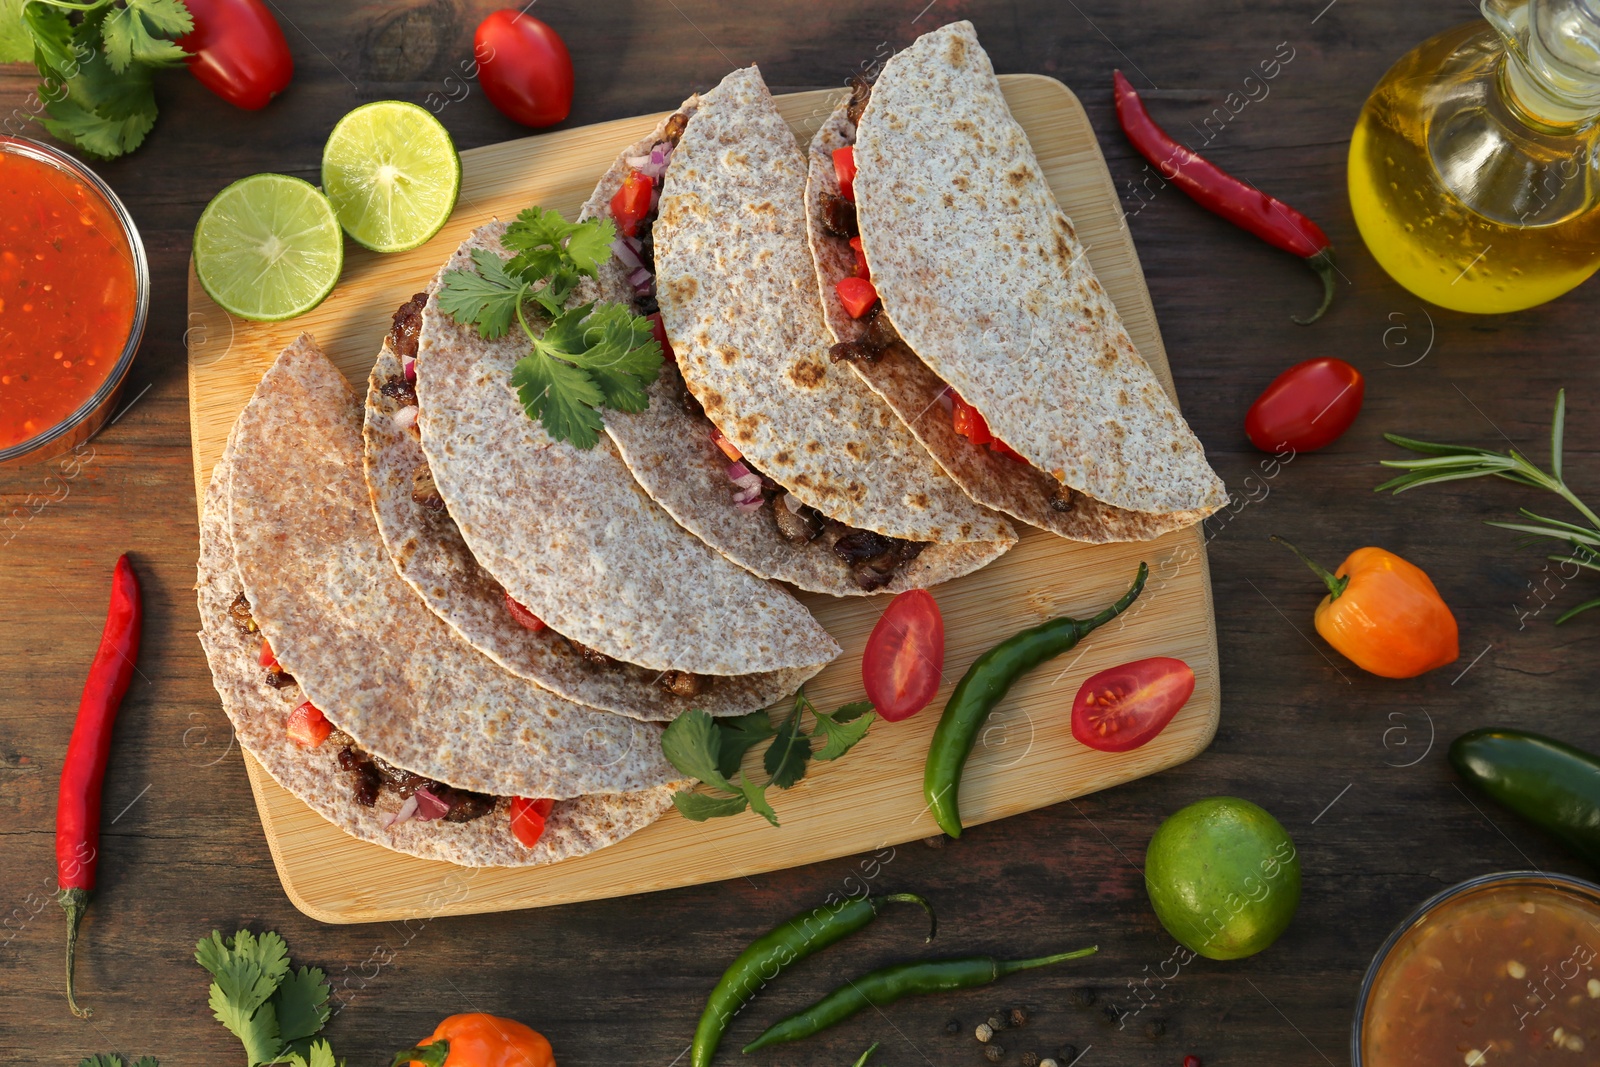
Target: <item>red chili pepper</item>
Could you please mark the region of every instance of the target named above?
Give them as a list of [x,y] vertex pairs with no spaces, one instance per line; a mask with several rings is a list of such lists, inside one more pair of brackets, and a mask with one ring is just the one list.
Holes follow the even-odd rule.
[[73,989],[74,959],[79,926],[96,879],[102,782],[110,751],[114,719],[134,674],[142,626],[142,608],[138,581],[125,554],[116,561],[110,605],[103,633],[81,698],[62,773],[58,800],[56,853],[60,894],[58,899],[67,913],[68,931],[66,963],[68,1005],[76,1016],[87,1019],[91,1012],[76,1005]]
[[1306,326],[1323,316],[1334,297],[1336,268],[1329,239],[1318,225],[1288,205],[1235,178],[1169,136],[1151,117],[1126,76],[1114,71],[1114,92],[1116,111],[1121,127],[1137,151],[1158,169],[1161,177],[1175,184],[1199,204],[1280,249],[1301,257],[1323,279],[1324,295],[1321,305],[1309,318],[1292,320]]

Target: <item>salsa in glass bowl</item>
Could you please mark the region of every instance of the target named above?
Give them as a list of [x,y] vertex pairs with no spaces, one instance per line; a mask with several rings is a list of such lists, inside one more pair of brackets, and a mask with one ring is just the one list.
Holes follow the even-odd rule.
[[0,464],[44,458],[66,450],[89,438],[110,415],[142,335],[148,307],[149,278],[143,245],[129,214],[110,188],[83,164],[54,148],[23,138],[0,135]]

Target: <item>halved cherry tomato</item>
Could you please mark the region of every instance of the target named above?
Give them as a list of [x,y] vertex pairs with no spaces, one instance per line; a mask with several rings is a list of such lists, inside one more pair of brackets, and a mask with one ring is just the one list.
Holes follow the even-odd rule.
[[645,317],[647,317],[651,324],[652,335],[661,347],[663,356],[667,360],[674,360],[675,356],[667,336],[661,312],[657,312]]
[[513,9],[502,9],[489,14],[478,26],[474,36],[474,54],[478,59],[478,79],[491,103],[508,118],[531,127],[546,127],[563,121],[570,113],[574,84],[572,59],[561,37],[551,27],[536,18]]
[[855,199],[853,185],[857,171],[853,145],[833,150],[832,156],[841,196],[853,203]]
[[989,445],[991,451],[1015,462],[1027,464],[1028,460],[998,438],[991,438]]
[[611,210],[619,234],[629,237],[635,236],[639,224],[649,212],[654,188],[653,179],[639,171],[632,171],[612,199]]
[[546,624],[507,592],[504,595],[506,608],[514,620],[520,625],[533,632],[538,632],[546,628]]
[[555,800],[547,798],[534,799],[522,797],[513,797],[510,803],[509,810],[512,831],[517,840],[526,847],[531,848],[537,844],[545,829],[548,816],[553,808]]
[[194,20],[194,29],[176,42],[190,55],[185,62],[198,80],[219,97],[240,108],[254,110],[265,107],[276,94],[284,90],[293,78],[294,64],[282,30],[262,0],[187,0],[185,5]]
[[311,702],[306,701],[291,711],[286,723],[286,731],[290,740],[301,747],[316,748],[326,741],[333,731],[332,725],[319,710]]
[[1360,411],[1364,396],[1364,378],[1355,367],[1339,359],[1324,357],[1299,363],[1280,374],[1250,407],[1245,423],[1246,434],[1254,446],[1266,452],[1279,453],[1288,447],[1298,453],[1320,449],[1338,439],[1351,425]]
[[263,638],[258,656],[259,665],[273,671],[279,671],[281,668],[271,648],[270,643],[267,639]]
[[712,427],[712,440],[731,461],[738,462],[742,460],[742,453],[735,444],[726,438],[718,428]]
[[856,262],[855,275],[863,279],[870,280],[870,270],[865,255],[861,238],[857,236],[849,239],[849,244],[854,253]]
[[952,421],[955,432],[967,438],[975,445],[987,445],[993,440],[985,419],[976,409],[961,399],[952,389],[948,394],[952,402]]
[[878,294],[872,283],[864,278],[851,276],[841,279],[836,284],[836,291],[845,308],[852,318],[858,319],[864,316],[878,300]]
[[1123,752],[1141,747],[1161,732],[1191,696],[1197,682],[1193,671],[1183,660],[1155,656],[1102,671],[1089,678],[1080,689],[1072,706],[1071,725],[1073,736],[1084,745],[1104,752]]
[[867,696],[880,716],[889,721],[901,721],[914,715],[932,701],[941,685],[945,651],[945,637],[942,616],[934,596],[922,588],[899,593],[888,605],[870,635],[864,652],[862,671]]

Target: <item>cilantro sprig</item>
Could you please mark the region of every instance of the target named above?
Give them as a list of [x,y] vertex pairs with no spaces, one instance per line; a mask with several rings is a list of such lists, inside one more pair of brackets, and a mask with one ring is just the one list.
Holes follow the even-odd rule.
[[250,1067],[262,1064],[289,1064],[293,1067],[343,1067],[326,1040],[312,1040],[330,1018],[330,986],[322,969],[313,967],[292,968],[285,941],[273,931],[255,935],[244,929],[226,940],[217,930],[197,943],[195,960],[212,975],[209,1004],[217,1020],[242,1041]]
[[138,148],[158,117],[152,75],[155,70],[182,62],[187,54],[175,41],[191,31],[195,23],[181,0],[0,0],[0,62],[33,61],[42,79],[37,93],[47,116],[39,121],[51,134],[97,159],[112,159]]
[[[463,325],[475,326],[483,339],[495,340],[520,327],[531,348],[516,364],[511,380],[529,417],[539,421],[551,436],[585,450],[594,446],[603,428],[600,408],[638,413],[649,405],[646,391],[659,375],[664,356],[647,318],[634,315],[629,307],[612,302],[565,307],[584,277],[594,277],[617,234],[609,218],[568,224],[557,212],[535,206],[521,212],[501,236],[501,244],[514,255],[508,260],[487,249],[472,250],[473,270],[447,271],[438,297],[440,309]],[[529,322],[530,305],[536,317],[546,320],[538,331]]]
[[[710,786],[717,793],[679,792],[672,799],[681,814],[694,821],[736,815],[749,808],[777,827],[780,821],[765,794],[769,788],[788,789],[804,778],[810,762],[838,760],[864,738],[877,716],[870,701],[846,704],[830,715],[817,710],[801,688],[796,694],[791,713],[776,725],[767,710],[738,717],[715,719],[704,711],[692,710],[671,722],[661,738],[664,757],[679,771]],[[761,763],[767,774],[766,782],[756,782],[739,770],[744,757],[754,746],[770,741]],[[803,726],[808,712],[814,724],[809,734]]]

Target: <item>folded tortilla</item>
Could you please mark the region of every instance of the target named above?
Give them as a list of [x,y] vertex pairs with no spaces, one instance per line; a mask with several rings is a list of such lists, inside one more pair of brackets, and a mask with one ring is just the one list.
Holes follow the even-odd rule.
[[[644,493],[606,436],[587,451],[553,439],[526,414],[510,379],[527,346],[519,330],[492,342],[440,311],[435,295],[423,311],[416,364],[421,444],[438,490],[471,555],[505,591],[558,633],[626,664],[657,671],[686,671],[702,676],[735,676],[791,670],[796,681],[812,676],[841,650],[804,606],[783,590],[735,566],[682,528]],[[492,223],[475,231],[440,271],[473,270],[469,253],[478,247],[506,254],[498,241],[505,224]]]
[[[411,700],[408,668],[395,666],[389,656],[408,656],[469,683],[489,678],[473,661],[484,662],[423,610],[405,607],[405,597],[345,597],[338,592],[366,584],[404,591],[384,561],[378,568],[364,544],[377,538],[348,473],[357,463],[354,398],[338,373],[303,335],[275,366],[231,435],[204,497],[197,585],[202,641],[217,689],[240,742],[275,780],[350,835],[408,854],[470,866],[524,866],[548,863],[603,848],[647,825],[666,811],[680,782],[649,748],[659,745],[657,728],[562,706],[500,708],[535,687],[487,683],[474,729],[489,728],[505,742],[490,756],[526,772],[507,794],[538,796],[567,776],[557,757],[553,777],[540,753],[547,744],[571,741],[573,729],[623,730],[627,738],[578,737],[580,746],[601,759],[621,758],[614,768],[598,770],[628,791],[609,790],[557,800],[535,848],[524,847],[512,835],[504,796],[489,814],[464,823],[412,820],[385,827],[403,805],[393,788],[382,788],[372,808],[356,802],[350,774],[339,766],[340,744],[305,749],[288,740],[285,720],[300,700],[310,699],[367,753],[459,788],[474,789],[474,775],[435,774],[396,755],[409,746],[388,742],[409,727],[384,720],[418,719],[447,739],[453,726],[439,715],[439,702]],[[248,593],[261,634],[245,634],[230,617],[231,605],[248,586],[239,567],[229,503],[236,487],[286,498],[277,520],[287,523],[263,537],[246,537],[292,575],[307,581],[289,618],[279,618],[270,606],[282,600],[276,590],[264,598]],[[356,636],[355,656],[375,658],[357,671],[362,680],[385,687],[378,700],[348,716],[327,698],[350,687],[344,679],[329,687],[305,684],[331,659],[318,645],[336,640],[352,625],[372,631]],[[282,691],[267,685],[257,657],[264,633],[281,660],[294,663],[298,685]],[[235,458],[254,452],[254,474],[235,479]],[[243,509],[260,522],[266,513],[247,504]],[[331,604],[341,603],[337,618],[323,614]],[[268,484],[247,483],[268,473]]]
[[735,676],[703,676],[699,693],[692,697],[676,695],[661,684],[662,672],[622,663],[602,667],[588,662],[550,627],[534,633],[516,622],[506,607],[504,590],[474,558],[447,510],[431,510],[416,502],[412,494],[414,475],[427,463],[415,428],[394,421],[402,403],[380,391],[385,383],[402,376],[402,366],[387,337],[369,378],[364,425],[365,471],[378,527],[396,569],[428,607],[452,626],[460,636],[508,671],[533,681],[567,700],[644,720],[666,721],[693,707],[718,716],[740,715],[768,706],[790,694],[816,672],[811,666]]
[[[976,569],[1004,553],[1015,541],[1015,532],[1002,517],[974,503],[942,471],[896,416],[854,375],[826,358],[829,339],[817,307],[803,217],[804,161],[792,134],[754,66],[730,74],[716,89],[683,105],[688,121],[665,176],[653,237],[658,299],[679,374],[668,368],[651,392],[651,407],[638,415],[607,413],[607,428],[642,485],[677,520],[751,572],[833,595],[862,595],[848,568],[822,540],[796,546],[782,538],[767,506],[753,513],[734,508],[726,458],[709,437],[713,422],[754,468],[824,515],[854,529],[929,545],[880,592],[930,585]],[[665,125],[619,157],[584,208],[584,217],[609,214],[609,200],[627,174],[627,156],[647,153]],[[613,260],[601,272],[606,299],[630,301],[633,293]],[[690,414],[683,402],[684,382],[706,415]]]
[[[1227,502],[1226,490],[1205,459],[1204,450],[1134,345],[1048,185],[970,23],[962,20],[925,35],[886,62],[856,129],[843,102],[819,131],[810,148],[807,212],[816,273],[828,325],[836,341],[860,341],[865,324],[848,316],[833,286],[856,269],[849,245],[821,227],[823,195],[839,193],[831,151],[854,142],[857,167],[854,190],[862,243],[884,311],[909,349],[893,345],[876,361],[850,364],[892,406],[948,473],[978,502],[1075,541],[1141,541],[1199,521]],[[948,385],[984,416],[994,436],[1029,460],[1024,465],[956,435],[940,399]]]

